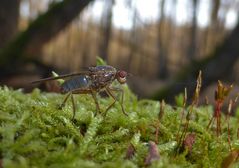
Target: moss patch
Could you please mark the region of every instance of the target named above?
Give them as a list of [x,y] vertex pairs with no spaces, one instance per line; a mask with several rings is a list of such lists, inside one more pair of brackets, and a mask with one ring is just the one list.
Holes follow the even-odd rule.
[[[106,117],[100,114],[94,117],[95,105],[90,95],[76,95],[77,109],[75,120],[71,122],[72,114],[72,108],[70,100],[61,111],[56,107],[64,100],[64,95],[49,93],[43,93],[36,89],[31,94],[25,94],[20,90],[12,90],[6,87],[0,88],[0,159],[4,167],[94,167],[140,167],[144,166],[144,161],[148,153],[148,141],[159,141],[157,145],[160,155],[160,159],[152,163],[150,167],[219,167],[224,159],[230,152],[228,141],[227,127],[227,123],[222,115],[222,134],[217,138],[213,125],[209,131],[206,127],[213,113],[213,108],[209,106],[194,108],[189,125],[189,132],[194,132],[196,138],[191,151],[186,150],[176,153],[178,137],[183,132],[177,130],[181,127],[180,122],[183,109],[180,107],[173,108],[169,105],[165,106],[163,115],[160,122],[157,120],[160,109],[160,102],[149,100],[138,100],[125,84],[123,87],[125,91],[124,107],[129,116],[124,116],[118,103],[114,107],[109,110]],[[231,145],[233,149],[239,149],[239,142],[237,137],[238,121],[238,117],[230,117],[230,123]],[[102,112],[113,100],[109,98],[98,97]],[[134,145],[135,151],[134,156],[129,160],[125,159],[127,149],[130,144]],[[159,131],[159,135],[157,140],[155,135],[156,127]]]

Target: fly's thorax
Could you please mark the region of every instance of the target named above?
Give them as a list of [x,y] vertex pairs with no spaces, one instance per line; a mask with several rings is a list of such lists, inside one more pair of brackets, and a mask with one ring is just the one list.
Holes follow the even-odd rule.
[[108,85],[109,85],[115,80],[115,76],[117,71],[114,69],[109,70],[111,71],[107,70],[109,71],[99,71],[95,73],[92,73],[91,77],[91,81],[92,81],[91,85],[94,90],[100,90]]
[[117,71],[114,67],[107,65],[101,65],[103,66],[89,67],[89,71],[94,73],[105,72],[116,72]]

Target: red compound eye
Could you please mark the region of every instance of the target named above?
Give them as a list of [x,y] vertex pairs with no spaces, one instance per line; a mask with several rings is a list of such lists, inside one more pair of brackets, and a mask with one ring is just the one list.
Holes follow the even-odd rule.
[[119,71],[118,73],[119,77],[123,78],[127,76],[127,72],[123,71]]

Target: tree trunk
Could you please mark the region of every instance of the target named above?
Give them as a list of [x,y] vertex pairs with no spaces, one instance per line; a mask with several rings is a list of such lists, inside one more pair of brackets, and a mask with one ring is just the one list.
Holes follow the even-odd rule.
[[158,49],[159,67],[159,78],[164,79],[168,76],[168,61],[166,51],[165,45],[163,41],[164,39],[162,35],[166,32],[164,32],[165,16],[164,12],[165,4],[165,0],[161,0],[160,4],[159,5],[160,10],[158,18],[159,18],[158,23]]
[[190,31],[191,31],[190,34],[189,44],[188,51],[188,58],[190,62],[194,60],[196,55],[197,38],[197,12],[198,4],[198,0],[194,0],[192,1],[193,5],[191,6],[193,6],[192,23]]
[[42,14],[35,20],[30,24],[26,30],[18,35],[5,49],[0,52],[0,67],[5,66],[24,59],[33,59],[33,57],[38,55],[42,48],[45,43],[49,41],[54,37],[70,23],[92,0],[63,0],[51,6],[47,12]]
[[220,0],[214,0],[210,3],[212,3],[212,7],[211,18],[211,24],[214,28],[215,25],[217,27],[219,22],[218,19],[218,14],[221,2]]
[[132,8],[132,9],[134,13],[133,14],[132,20],[133,18],[133,24],[129,37],[128,41],[129,53],[128,57],[127,70],[131,72],[136,71],[135,69],[136,69],[135,61],[132,61],[135,59],[135,55],[137,52],[138,47],[137,44],[138,44],[137,37],[139,37],[140,35],[137,36],[137,21],[138,13],[136,7]]
[[110,0],[110,1],[105,2],[105,9],[103,13],[101,26],[102,28],[101,32],[102,30],[101,42],[99,48],[100,57],[106,61],[108,61],[108,50],[111,36],[112,26],[112,20],[113,12],[114,0]]
[[5,47],[5,46],[14,36],[17,33],[18,29],[19,10],[20,0],[1,0],[0,3],[0,49]]
[[[223,43],[216,48],[213,54],[200,61],[195,61],[191,64],[183,69],[180,73],[176,75],[176,79],[165,87],[159,90],[153,97],[155,99],[165,99],[171,102],[174,98],[174,95],[184,91],[184,87],[188,88],[188,93],[192,95],[194,87],[192,84],[192,82],[196,83],[196,78],[199,71],[202,70],[203,76],[203,89],[209,85],[213,82],[216,82],[217,80],[226,79],[232,73],[234,65],[239,56],[239,46],[238,48],[239,40],[239,22],[231,33],[224,41]],[[185,85],[182,85],[183,82]],[[186,84],[190,84],[188,86]]]

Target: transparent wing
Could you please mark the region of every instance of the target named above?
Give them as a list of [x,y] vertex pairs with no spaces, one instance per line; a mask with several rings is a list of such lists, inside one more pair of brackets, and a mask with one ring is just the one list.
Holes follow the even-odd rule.
[[33,84],[40,83],[53,80],[62,79],[74,76],[84,75],[88,75],[91,73],[88,71],[84,71],[82,72],[74,73],[63,75],[62,75],[55,77],[51,77],[38,80],[30,82]]

